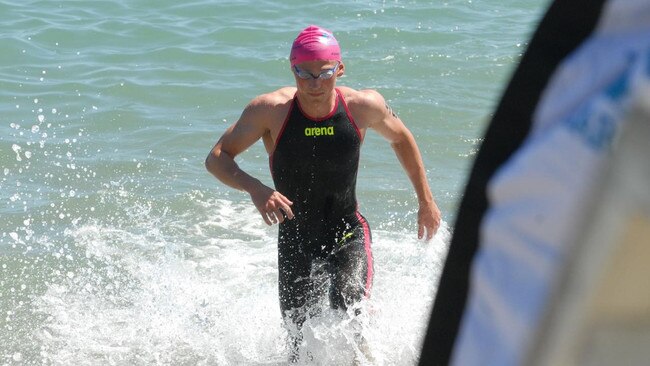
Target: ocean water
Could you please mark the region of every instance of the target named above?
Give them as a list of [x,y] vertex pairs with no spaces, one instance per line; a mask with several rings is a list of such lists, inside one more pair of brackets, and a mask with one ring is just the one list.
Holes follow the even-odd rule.
[[[416,136],[444,222],[438,234],[429,244],[416,240],[416,203],[413,190],[388,144],[371,131],[364,142],[357,192],[361,210],[374,229],[375,283],[362,324],[376,365],[415,365],[462,189],[483,129],[548,2],[524,0],[480,1],[259,1],[239,0],[174,2],[169,0],[37,1],[0,0],[0,321],[0,365],[277,365],[286,361],[285,336],[277,296],[277,227],[266,227],[245,194],[223,186],[204,170],[203,160],[215,142],[253,96],[293,83],[287,60],[290,45],[297,32],[310,23],[333,29],[342,47],[347,72],[338,84],[379,90]],[[306,347],[315,360],[306,364],[345,365],[359,352],[350,340],[350,323],[328,312],[307,324]],[[237,159],[244,169],[271,185],[266,153],[259,143]]]

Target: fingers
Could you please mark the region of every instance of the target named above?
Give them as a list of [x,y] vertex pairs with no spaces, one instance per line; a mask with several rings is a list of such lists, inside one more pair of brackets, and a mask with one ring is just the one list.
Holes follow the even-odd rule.
[[294,215],[291,209],[292,202],[284,196],[277,192],[273,192],[263,207],[258,209],[264,220],[267,225],[271,225],[284,222],[285,219],[293,219]]
[[[431,226],[418,225],[418,239],[420,240],[424,238],[425,238],[425,241],[430,241],[433,237],[437,230],[438,229]],[[426,233],[426,238],[425,235],[425,231]]]
[[261,210],[258,210],[260,213],[263,219],[268,226],[270,226],[272,225],[272,221],[271,220],[267,214],[267,213]]
[[[427,205],[421,205],[418,211],[418,239],[422,239],[425,238],[426,241],[430,241],[434,236],[438,230],[441,222],[440,212],[435,203],[431,202],[431,204]],[[426,232],[426,239],[425,237]]]
[[289,219],[293,219],[294,215],[292,211],[290,206],[294,204],[290,200],[283,196],[281,196],[280,205],[279,209],[281,210],[283,215],[282,214],[283,220],[285,216]]
[[263,210],[259,210],[260,213],[266,224],[270,226],[274,224],[280,223],[284,221],[284,216],[280,210],[270,210],[265,209]]
[[437,230],[437,227],[429,227],[428,229],[427,227],[427,232],[426,241],[430,241],[433,237]]
[[270,200],[267,203],[267,213],[270,217],[273,223],[282,223],[285,219],[293,219],[294,215],[290,207],[293,203],[283,196],[278,193],[279,197],[275,197],[275,200]]
[[[440,225],[440,221],[436,220],[431,221],[433,222],[418,223],[418,239],[423,239],[424,237],[426,241],[430,241],[438,231]],[[426,237],[424,236],[426,232]]]

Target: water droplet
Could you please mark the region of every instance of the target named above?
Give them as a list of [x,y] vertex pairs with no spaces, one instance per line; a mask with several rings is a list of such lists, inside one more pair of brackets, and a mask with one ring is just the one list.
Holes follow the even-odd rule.
[[22,161],[22,157],[21,159],[20,154],[21,147],[19,145],[15,144],[12,145],[12,149],[16,154],[16,160],[18,161]]
[[36,133],[39,132],[40,128],[38,125],[34,125],[33,127],[32,125],[31,131],[32,133]]
[[41,123],[43,123],[45,119],[45,116],[43,115],[38,115],[38,121]]

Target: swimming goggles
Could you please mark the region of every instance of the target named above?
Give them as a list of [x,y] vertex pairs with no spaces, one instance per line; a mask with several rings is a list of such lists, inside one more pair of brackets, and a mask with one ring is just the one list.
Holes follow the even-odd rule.
[[307,80],[310,79],[324,79],[326,80],[332,78],[336,72],[339,66],[340,62],[337,62],[333,68],[324,70],[319,75],[314,75],[307,71],[303,70],[299,68],[295,65],[293,67],[294,72],[299,78]]

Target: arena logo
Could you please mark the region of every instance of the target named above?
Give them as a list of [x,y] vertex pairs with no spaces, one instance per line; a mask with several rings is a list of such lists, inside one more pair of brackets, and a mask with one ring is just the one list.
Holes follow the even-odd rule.
[[305,136],[332,136],[336,133],[334,133],[334,129],[333,125],[328,127],[308,127],[304,129]]

